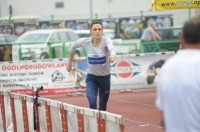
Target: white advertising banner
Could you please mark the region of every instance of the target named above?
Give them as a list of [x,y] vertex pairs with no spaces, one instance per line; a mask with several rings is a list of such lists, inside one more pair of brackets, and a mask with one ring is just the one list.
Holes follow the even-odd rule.
[[30,89],[33,87],[38,87],[42,86],[45,88],[66,88],[73,87],[75,83],[75,81],[74,77],[72,73],[68,73],[66,69],[67,63],[67,59],[63,60],[54,59],[54,60],[34,61],[25,61],[10,63],[8,62],[0,63],[0,71],[1,69],[0,76],[0,88],[1,90],[20,89]]
[[[69,73],[66,69],[67,63],[67,59],[53,59],[51,60],[29,61],[11,62],[13,63],[6,62],[0,63],[0,89],[3,90],[32,90],[33,87],[39,87],[43,86],[44,90],[42,91],[47,94],[52,93],[57,93],[70,92],[77,91],[79,87],[78,82],[81,83],[79,79],[83,79],[85,84],[84,78],[86,77],[81,76],[81,72],[79,73],[77,72],[81,70],[73,70]],[[156,87],[157,81],[157,77],[155,77],[154,81],[151,85],[147,83],[147,72],[149,65],[156,61],[161,60],[166,60],[170,57],[176,53],[172,52],[165,52],[167,53],[145,54],[141,54],[137,56],[133,54],[128,55],[117,56],[115,62],[111,64],[111,90],[119,90],[141,88]],[[83,71],[87,70],[86,62],[80,62],[78,67]],[[25,91],[20,93],[26,93]]]
[[147,70],[150,64],[161,59],[163,59],[165,60],[172,56],[175,53],[173,52],[168,52],[164,54],[159,53],[155,54],[140,54],[140,56],[131,55],[127,55],[119,57],[118,56],[116,60],[111,66],[111,89],[114,90],[125,89],[144,88],[151,87],[155,87],[157,83],[157,79],[156,77],[154,83],[150,84],[151,85],[147,84]]

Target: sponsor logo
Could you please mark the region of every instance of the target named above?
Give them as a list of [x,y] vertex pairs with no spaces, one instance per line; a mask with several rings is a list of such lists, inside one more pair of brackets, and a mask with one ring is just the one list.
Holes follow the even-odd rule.
[[140,65],[130,61],[128,61],[122,60],[124,61],[120,61],[116,63],[115,62],[112,66],[111,64],[111,75],[122,78],[128,78],[136,75],[140,73],[141,73],[141,67]]
[[97,57],[96,58],[100,56],[98,55],[93,55],[93,57]]
[[62,73],[57,70],[51,75],[52,79],[52,82],[55,83],[59,82],[63,82],[64,78],[65,78]]

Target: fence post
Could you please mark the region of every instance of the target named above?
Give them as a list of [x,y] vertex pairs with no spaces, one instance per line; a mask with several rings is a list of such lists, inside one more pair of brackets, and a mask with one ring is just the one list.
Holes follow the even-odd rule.
[[[38,108],[37,104],[33,104],[33,114],[35,121],[36,124],[34,124],[35,126],[34,127],[36,128],[36,132],[40,132],[40,127],[39,123],[40,125],[39,120],[39,115]],[[35,113],[34,114],[34,112],[35,112]]]
[[51,115],[50,106],[49,106],[47,101],[45,101],[46,117],[47,127],[47,131],[50,132],[52,132],[52,124]]
[[191,19],[191,9],[190,8],[188,9],[189,19]]
[[106,132],[105,121],[102,117],[102,114],[99,112],[97,115],[98,131],[99,132]]
[[66,52],[66,47],[65,43],[67,42],[62,42],[62,57],[65,58],[67,57],[65,56],[69,53]]
[[15,109],[14,100],[12,96],[13,96],[15,95],[10,95],[10,102],[12,115],[13,127],[13,131],[16,132],[17,132],[17,128],[16,119]]
[[124,132],[124,128],[125,128],[123,124],[121,124],[120,127],[120,132]]
[[61,115],[62,127],[62,132],[68,132],[68,123],[66,110],[64,108],[63,104],[61,104],[60,111]]
[[49,42],[48,44],[49,50],[49,59],[50,59],[54,58],[55,54],[54,56],[55,53],[53,52],[52,43]]
[[24,130],[24,132],[29,132],[29,127],[28,123],[29,125],[28,121],[28,117],[27,108],[26,101],[24,96],[21,96],[22,108],[22,110],[23,114],[22,112],[23,116]]
[[17,45],[19,45],[19,60],[22,60],[22,45],[21,47],[22,44],[21,43]]
[[[6,119],[5,110],[4,99],[4,95],[1,94],[0,97],[0,105],[2,117],[3,129],[5,132],[6,130]],[[2,93],[2,92],[1,91],[1,93]]]
[[83,114],[81,114],[81,110],[77,109],[77,113],[78,123],[78,132],[84,132],[84,123]]

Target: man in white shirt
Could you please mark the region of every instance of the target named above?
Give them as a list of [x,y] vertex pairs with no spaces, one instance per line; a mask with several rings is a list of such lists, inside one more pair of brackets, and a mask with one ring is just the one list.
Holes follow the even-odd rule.
[[182,49],[178,51],[178,53],[166,61],[166,62],[161,69],[160,72],[157,89],[157,95],[156,104],[162,114],[163,118],[163,124],[165,128],[166,132],[200,132],[200,73],[200,17],[195,17],[184,24],[183,28],[183,32],[180,38]]
[[99,93],[99,110],[106,111],[107,107],[107,103],[109,98],[110,92],[110,77],[111,79],[110,70],[110,63],[112,63],[115,61],[116,55],[111,39],[103,36],[103,27],[101,22],[97,21],[91,24],[91,28],[90,31],[91,37],[81,38],[76,41],[75,42],[72,46],[70,51],[67,69],[70,72],[72,68],[72,59],[74,55],[75,49],[81,47],[85,48],[85,49],[87,53],[87,69],[86,86],[86,90],[87,96],[89,103],[91,109],[97,109],[97,96]]

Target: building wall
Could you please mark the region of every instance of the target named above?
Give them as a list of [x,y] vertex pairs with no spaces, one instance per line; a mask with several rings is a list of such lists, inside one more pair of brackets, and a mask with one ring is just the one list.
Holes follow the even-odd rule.
[[[11,4],[12,8],[12,15],[14,16],[29,15],[37,15],[41,17],[41,20],[50,20],[54,17],[54,20],[60,20],[87,19],[91,19],[91,10],[92,12],[92,18],[96,19],[97,18],[112,18],[127,17],[140,16],[142,15],[146,16],[166,14],[173,14],[174,21],[174,25],[177,26],[182,25],[182,24],[185,20],[189,19],[188,9],[181,10],[161,11],[155,11],[149,12],[148,10],[152,0],[97,0],[0,0],[1,17],[10,15],[9,14],[9,7]],[[64,8],[55,8],[55,3],[57,2],[63,2],[64,4]],[[195,10],[192,10],[192,15],[194,15]],[[91,2],[92,4],[92,8],[90,8]]]
[[[74,17],[72,16],[77,16],[81,17],[82,16],[90,18],[90,3],[92,2],[93,11],[94,15],[96,13],[104,15],[114,14],[131,12],[143,10],[148,10],[149,5],[151,2],[151,0],[142,0],[136,2],[132,0],[82,0],[9,0],[13,8],[13,15],[18,15],[23,13],[25,15],[33,15],[33,13],[38,14],[42,14],[40,15],[47,16],[53,14],[56,16],[69,16]],[[55,3],[57,2],[63,2],[65,8],[57,9],[55,7]],[[142,6],[137,6],[137,5],[141,5]]]

